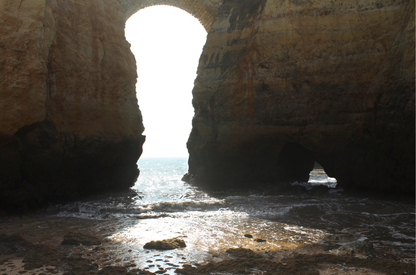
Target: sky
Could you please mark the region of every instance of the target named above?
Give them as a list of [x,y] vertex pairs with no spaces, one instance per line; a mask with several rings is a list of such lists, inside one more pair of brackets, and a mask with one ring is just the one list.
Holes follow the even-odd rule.
[[186,143],[191,130],[191,124],[194,111],[192,104],[192,90],[197,69],[199,58],[206,40],[206,31],[196,18],[181,9],[169,6],[154,6],[137,11],[126,23],[125,35],[137,62],[138,76],[136,90],[139,106],[142,112],[145,129],[146,141],[144,145],[142,157],[188,157]]

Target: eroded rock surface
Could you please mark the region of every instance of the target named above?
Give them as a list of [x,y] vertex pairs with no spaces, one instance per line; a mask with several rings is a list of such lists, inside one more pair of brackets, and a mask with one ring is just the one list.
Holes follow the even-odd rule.
[[135,86],[137,74],[135,61],[124,35],[125,20],[123,10],[115,3],[108,1],[72,1],[37,0],[33,1],[0,1],[0,8],[0,164],[0,206],[6,209],[39,206],[46,202],[77,198],[82,195],[117,189],[125,189],[133,185],[139,173],[136,163],[141,153],[144,140],[142,120],[136,99]]
[[173,239],[169,239],[154,241],[149,242],[144,245],[143,248],[147,249],[166,250],[170,250],[178,248],[182,248],[186,247],[186,244],[184,240],[179,238],[171,238]]
[[201,186],[216,187],[251,187],[263,183],[307,181],[315,160],[321,164],[329,176],[337,178],[338,184],[347,187],[356,186],[367,190],[396,191],[414,193],[414,123],[415,62],[414,55],[414,1],[307,1],[244,1],[231,0],[225,1],[211,27],[200,62],[193,92],[195,112],[192,131],[188,143],[190,156],[187,180]]
[[367,255],[372,251],[374,250],[373,244],[367,241],[358,241],[360,242],[349,243],[342,246],[332,252],[338,255]]
[[77,246],[82,245],[90,246],[97,245],[101,245],[101,242],[99,238],[92,236],[86,235],[81,233],[69,232],[63,238],[61,245],[73,245]]
[[267,183],[307,180],[315,160],[321,164],[329,176],[336,177],[340,185],[353,186],[374,190],[414,192],[414,1],[360,1],[345,0],[301,1],[241,0],[210,1],[200,0],[174,1],[96,0],[92,1],[62,0],[6,1],[0,3],[0,207],[5,209],[35,207],[51,201],[74,199],[83,195],[131,187],[139,173],[136,163],[141,154],[144,141],[142,119],[135,94],[136,72],[135,59],[124,36],[125,20],[138,9],[156,4],[166,3],[180,7],[199,17],[209,34],[201,59],[193,92],[195,112],[192,132],[188,142],[190,155],[188,180],[196,184],[214,187],[244,187]]

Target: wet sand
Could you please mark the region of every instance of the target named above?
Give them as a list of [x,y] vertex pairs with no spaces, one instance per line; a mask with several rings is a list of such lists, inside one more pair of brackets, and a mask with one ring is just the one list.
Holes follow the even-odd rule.
[[[29,274],[63,274],[67,275],[92,274],[340,274],[415,274],[415,254],[407,251],[402,253],[384,248],[375,248],[343,252],[339,248],[339,236],[328,236],[322,242],[302,242],[294,240],[292,244],[275,248],[266,240],[268,236],[263,236],[265,242],[247,237],[247,232],[242,232],[238,238],[252,243],[250,247],[236,248],[232,242],[222,241],[222,247],[213,247],[210,251],[200,254],[196,251],[192,251],[192,246],[179,249],[163,251],[147,250],[144,254],[136,252],[140,249],[133,243],[120,241],[113,237],[134,225],[132,221],[110,220],[100,220],[47,216],[39,217],[30,216],[15,218],[3,218],[0,223],[0,275]],[[79,233],[101,239],[101,245],[86,246],[61,245],[65,235],[70,232]],[[186,242],[188,236],[182,236]]]

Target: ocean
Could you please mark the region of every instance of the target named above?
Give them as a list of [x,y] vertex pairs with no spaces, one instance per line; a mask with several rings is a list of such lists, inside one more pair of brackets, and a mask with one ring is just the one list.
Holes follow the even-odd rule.
[[[328,177],[322,169],[313,170],[308,183],[292,183],[303,187],[310,191],[299,194],[273,194],[273,187],[254,190],[225,190],[221,192],[207,192],[181,181],[182,176],[188,171],[187,158],[142,158],[138,163],[141,173],[136,184],[130,191],[103,195],[63,205],[51,205],[45,214],[59,218],[92,221],[100,221],[93,230],[107,231],[105,238],[114,245],[107,250],[112,252],[113,258],[132,263],[136,267],[154,272],[162,268],[169,274],[174,274],[174,269],[185,264],[197,265],[210,261],[220,261],[219,254],[230,248],[247,248],[257,251],[275,251],[328,242],[339,245],[364,240],[371,242],[374,248],[401,253],[402,261],[413,261],[415,250],[415,205],[398,200],[369,198],[364,196],[353,196],[344,194],[343,189],[336,189],[336,180]],[[186,249],[163,251],[144,250],[143,245],[148,242],[176,237],[182,238],[186,243]],[[317,185],[325,185],[329,187],[327,191],[314,192]]]

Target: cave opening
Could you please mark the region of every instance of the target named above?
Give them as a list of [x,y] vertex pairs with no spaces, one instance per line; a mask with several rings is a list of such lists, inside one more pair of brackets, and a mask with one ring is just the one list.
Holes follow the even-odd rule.
[[310,172],[309,174],[309,178],[308,183],[312,186],[326,185],[328,188],[336,188],[337,184],[337,182],[336,178],[328,176],[323,166],[319,163],[315,161],[313,168]]
[[326,186],[329,188],[335,188],[337,184],[337,179],[328,176],[323,166],[316,161],[316,154],[298,143],[294,142],[289,142],[283,146],[278,159],[278,164],[281,168],[280,172],[284,180],[294,182],[300,182],[307,183],[307,185],[312,187],[322,185]]
[[142,113],[145,129],[146,141],[144,145],[142,157],[189,157],[186,145],[191,130],[194,111],[192,104],[192,91],[196,75],[199,58],[206,40],[207,32],[201,23],[189,13],[179,8],[165,5],[158,5],[145,8],[140,10],[130,17],[126,23],[125,33],[127,41],[131,44],[131,50],[136,59],[138,79],[136,86],[136,90],[139,107]]

